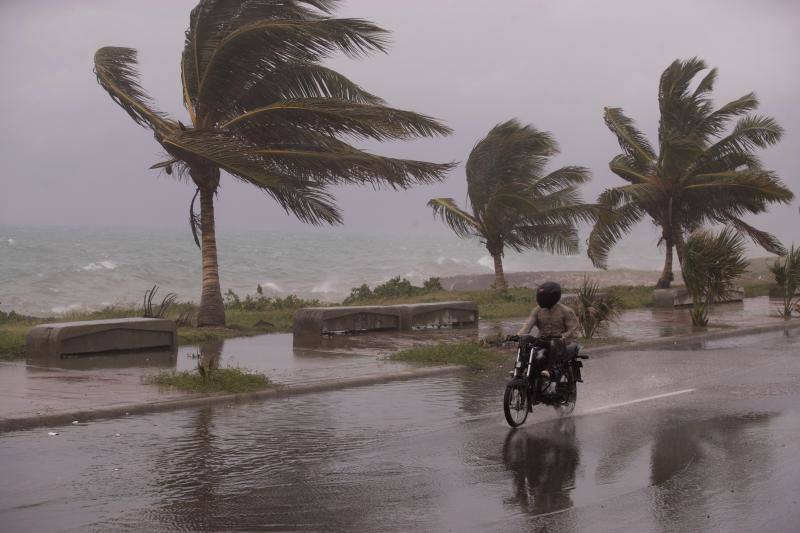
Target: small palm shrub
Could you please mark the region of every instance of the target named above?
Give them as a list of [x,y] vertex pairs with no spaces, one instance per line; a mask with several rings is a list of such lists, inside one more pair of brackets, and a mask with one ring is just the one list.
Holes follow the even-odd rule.
[[779,310],[779,314],[788,320],[794,311],[800,311],[800,296],[796,296],[800,288],[800,248],[796,248],[793,245],[787,255],[780,260],[776,260],[769,268],[773,275],[777,284],[781,290],[782,304],[782,309]]
[[578,317],[583,338],[592,339],[602,324],[615,320],[619,315],[621,304],[617,298],[611,295],[601,293],[597,282],[585,276],[582,284],[577,292],[577,302],[572,306]]
[[682,274],[687,288],[693,300],[691,318],[694,326],[706,326],[708,322],[708,307],[711,303],[723,299],[733,290],[735,281],[747,270],[748,263],[744,256],[744,241],[741,234],[730,228],[726,228],[716,235],[706,230],[698,230],[692,233],[686,241],[682,266]]
[[153,300],[159,288],[156,284],[150,290],[146,291],[143,298],[142,313],[142,317],[147,318],[164,318],[166,315],[169,309],[177,300],[177,294],[170,292],[165,295],[161,303],[155,308],[153,304]]

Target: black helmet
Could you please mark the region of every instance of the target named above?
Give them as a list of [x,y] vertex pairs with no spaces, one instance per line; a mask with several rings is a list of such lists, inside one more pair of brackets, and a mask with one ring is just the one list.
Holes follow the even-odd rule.
[[561,288],[559,284],[554,282],[546,282],[538,286],[536,294],[536,299],[537,303],[540,307],[549,309],[558,303],[561,297]]

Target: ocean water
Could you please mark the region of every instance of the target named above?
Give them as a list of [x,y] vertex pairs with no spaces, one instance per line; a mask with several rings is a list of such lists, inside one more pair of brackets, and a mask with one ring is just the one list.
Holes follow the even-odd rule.
[[[198,300],[200,291],[200,255],[188,230],[77,229],[0,226],[0,309],[45,316],[55,315],[72,310],[97,308],[108,304],[139,303],[145,291],[157,283],[162,293],[176,292],[181,300]],[[222,290],[232,289],[240,294],[253,293],[260,283],[266,295],[282,296],[293,294],[328,301],[340,301],[354,287],[364,283],[373,285],[400,274],[416,283],[433,276],[494,272],[491,258],[477,241],[465,241],[448,234],[357,234],[345,231],[326,230],[322,232],[218,232],[218,243]],[[609,266],[659,270],[663,262],[652,232],[641,232],[617,246]],[[539,252],[516,253],[507,252],[504,262],[506,271],[557,270],[580,270],[592,268],[585,254],[566,257]]]

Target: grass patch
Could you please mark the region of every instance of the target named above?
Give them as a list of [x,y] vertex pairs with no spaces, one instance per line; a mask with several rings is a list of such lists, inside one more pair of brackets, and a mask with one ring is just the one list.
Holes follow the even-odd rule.
[[475,369],[486,369],[496,366],[506,360],[506,356],[495,350],[480,346],[477,342],[468,341],[455,343],[443,343],[414,347],[396,352],[390,355],[389,359],[393,361],[463,365]]
[[163,371],[147,377],[144,382],[164,387],[169,387],[188,392],[203,393],[213,393],[218,392],[241,393],[252,392],[265,389],[272,385],[268,377],[263,374],[239,368],[222,368],[213,370],[207,378],[202,376],[196,371]]
[[24,356],[27,331],[34,324],[24,323],[13,323],[9,324],[0,324],[0,360],[13,360]]
[[599,292],[605,292],[616,298],[619,302],[621,309],[632,309],[652,306],[652,299],[653,287],[647,286],[608,286],[610,287],[601,288]]
[[744,289],[745,297],[752,297],[769,296],[770,289],[777,286],[774,280],[755,280],[751,281],[744,281],[741,285]]

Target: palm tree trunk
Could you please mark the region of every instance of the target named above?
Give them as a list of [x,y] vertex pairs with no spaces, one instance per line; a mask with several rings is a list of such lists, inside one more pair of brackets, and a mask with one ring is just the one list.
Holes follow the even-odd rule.
[[502,262],[502,254],[491,254],[494,262],[495,276],[495,281],[494,285],[497,292],[502,292],[506,290],[507,286],[504,274]]
[[200,307],[198,314],[198,326],[225,326],[225,313],[219,279],[218,264],[216,242],[213,198],[216,187],[200,187],[200,196],[202,247],[202,289]]
[[673,274],[673,244],[670,238],[665,240],[666,251],[665,264],[661,275],[656,285],[656,289],[661,289],[670,288],[672,280],[674,279]]

